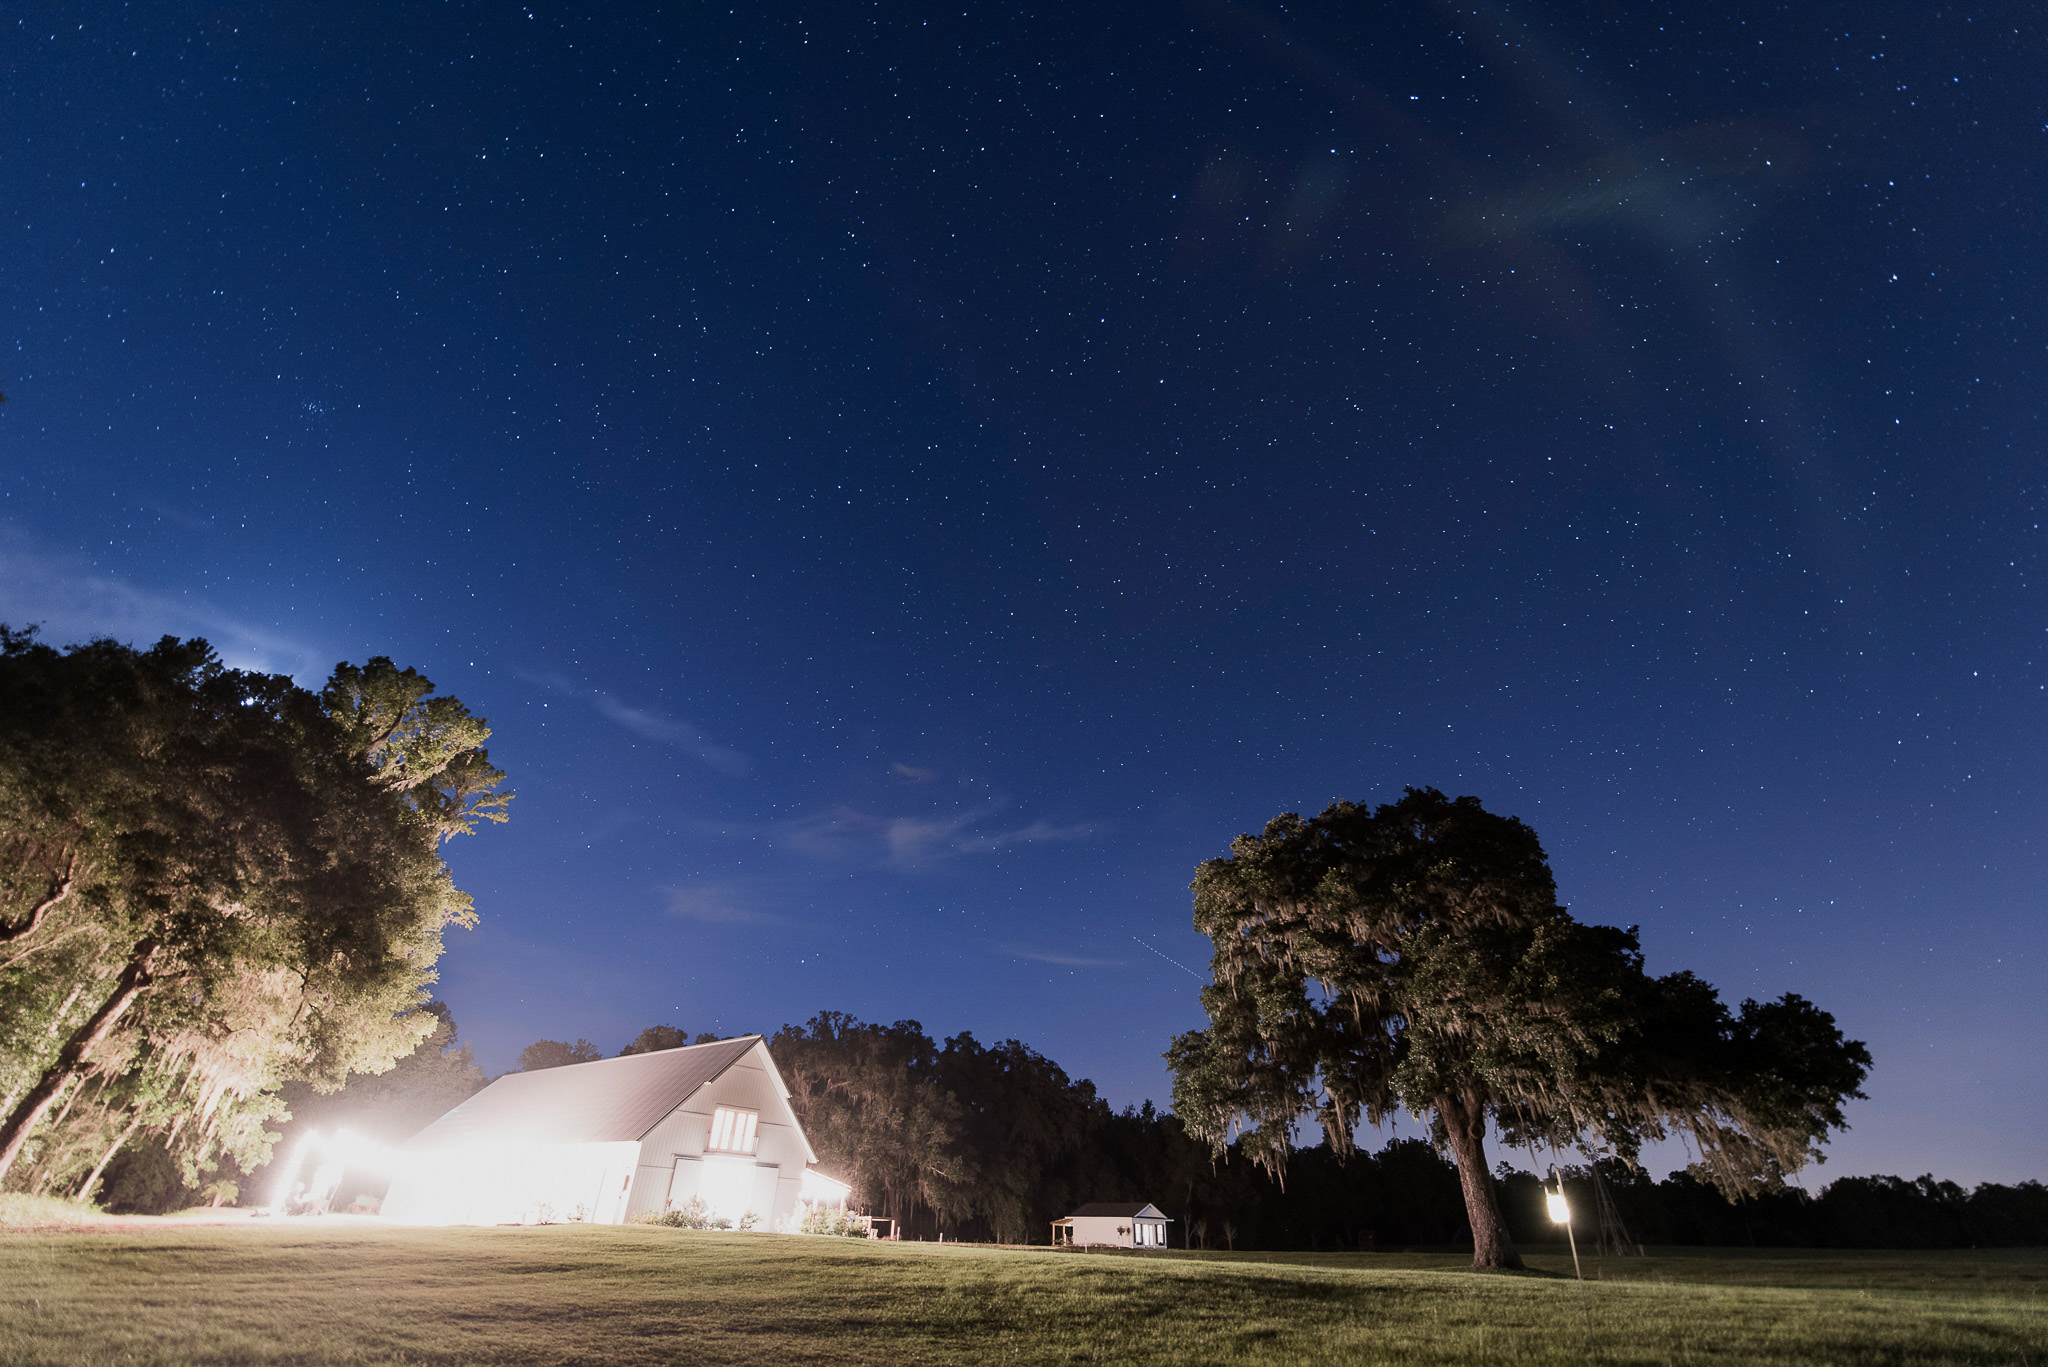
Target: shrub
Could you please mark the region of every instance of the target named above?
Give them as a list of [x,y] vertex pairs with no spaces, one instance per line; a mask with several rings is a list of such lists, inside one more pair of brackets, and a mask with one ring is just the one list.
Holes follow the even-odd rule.
[[99,1222],[103,1213],[90,1202],[54,1197],[5,1192],[0,1194],[0,1232],[46,1231],[87,1227]]
[[863,1238],[868,1237],[869,1229],[865,1219],[842,1208],[819,1206],[809,1210],[797,1221],[795,1228],[797,1233]]
[[631,1217],[632,1223],[691,1229],[730,1229],[730,1221],[712,1216],[702,1197],[693,1197],[684,1206],[661,1211],[648,1210],[640,1212]]

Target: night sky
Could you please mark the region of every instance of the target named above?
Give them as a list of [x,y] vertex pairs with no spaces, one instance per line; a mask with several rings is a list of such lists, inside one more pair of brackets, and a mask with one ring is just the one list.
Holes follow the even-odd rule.
[[512,823],[448,847],[483,924],[452,936],[440,987],[492,1072],[539,1036],[621,1046],[645,1024],[765,1032],[825,1009],[1031,1043],[1120,1104],[1169,1096],[1161,1050],[1196,1024],[1207,946],[1188,923],[1192,868],[1276,813],[1433,785],[1533,823],[1579,918],[1640,926],[1652,971],[1698,970],[1732,999],[1804,992],[1870,1044],[1878,1066],[1821,1178],[1872,1171],[2002,1180],[2048,1177],[2044,535],[2048,29],[2037,6],[1158,3],[1003,12],[918,5],[241,7],[10,6],[1,22],[0,620],[42,622],[52,640],[204,634],[232,661],[321,681],[334,661],[389,653],[488,715],[517,799]]

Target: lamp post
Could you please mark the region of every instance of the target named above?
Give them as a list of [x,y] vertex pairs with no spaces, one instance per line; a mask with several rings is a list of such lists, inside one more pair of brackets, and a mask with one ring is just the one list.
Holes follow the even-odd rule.
[[1564,1192],[1561,1174],[1554,1164],[1553,1173],[1557,1183],[1557,1190],[1553,1192],[1546,1191],[1546,1204],[1549,1216],[1553,1222],[1564,1226],[1572,1253],[1576,1279],[1584,1280],[1571,1223],[1571,1211]]

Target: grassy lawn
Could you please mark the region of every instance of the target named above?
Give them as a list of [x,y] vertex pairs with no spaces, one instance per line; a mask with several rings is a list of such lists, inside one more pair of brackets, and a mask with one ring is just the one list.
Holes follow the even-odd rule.
[[1572,1282],[1568,1256],[1539,1251],[1530,1275],[1471,1275],[1453,1255],[1078,1254],[606,1227],[413,1230],[334,1221],[220,1226],[164,1221],[123,1223],[98,1232],[0,1234],[0,1362],[11,1363],[1027,1363],[1663,1363],[2048,1364],[2048,1250],[1930,1255],[1697,1253],[1589,1264],[1589,1283]]

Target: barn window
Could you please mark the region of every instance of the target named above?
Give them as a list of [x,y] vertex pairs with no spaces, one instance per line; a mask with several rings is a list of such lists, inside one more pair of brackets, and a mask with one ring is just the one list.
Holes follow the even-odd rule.
[[707,1149],[718,1151],[753,1154],[757,1147],[758,1112],[750,1110],[721,1107],[715,1109]]

